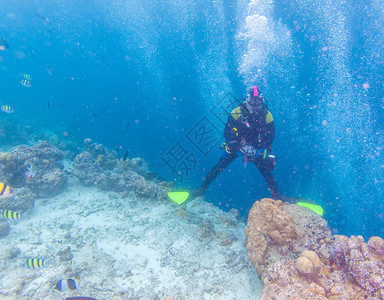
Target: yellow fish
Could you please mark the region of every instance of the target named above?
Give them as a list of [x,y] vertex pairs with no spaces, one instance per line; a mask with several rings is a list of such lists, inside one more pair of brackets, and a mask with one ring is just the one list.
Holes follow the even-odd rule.
[[37,269],[42,267],[46,265],[46,262],[43,260],[41,259],[31,258],[26,261],[26,266],[30,269]]
[[12,194],[10,186],[9,186],[2,182],[0,182],[0,198],[7,197],[11,195]]
[[16,212],[8,210],[3,210],[3,214],[4,218],[8,220],[13,220],[18,219],[22,216],[21,215],[19,212]]

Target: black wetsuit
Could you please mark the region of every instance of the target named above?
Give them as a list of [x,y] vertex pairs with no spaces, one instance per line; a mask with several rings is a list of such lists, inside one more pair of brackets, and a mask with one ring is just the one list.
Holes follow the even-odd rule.
[[[274,123],[272,115],[267,109],[261,108],[258,113],[250,113],[246,107],[244,102],[232,111],[227,121],[224,132],[224,136],[226,140],[226,150],[218,162],[209,172],[206,176],[200,188],[200,192],[204,193],[209,185],[223,170],[237,158],[237,153],[242,146],[240,141],[245,140],[246,145],[251,145],[257,150],[262,149],[266,149],[267,153],[271,153],[272,149],[271,145],[274,139],[275,133]],[[272,174],[273,169],[275,164],[275,160],[266,158],[262,155],[259,155],[252,160],[264,177],[267,184],[272,194],[272,197],[276,199],[281,198],[279,193],[276,181]]]

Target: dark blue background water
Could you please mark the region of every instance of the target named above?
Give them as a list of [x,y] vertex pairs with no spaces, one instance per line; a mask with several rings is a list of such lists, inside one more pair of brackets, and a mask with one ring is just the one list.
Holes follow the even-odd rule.
[[[162,1],[76,1],[52,1],[45,3],[38,1],[0,1],[0,36],[8,42],[9,48],[1,52],[0,73],[1,104],[10,104],[16,111],[11,115],[1,114],[3,144],[13,132],[4,132],[4,123],[30,124],[57,133],[60,138],[79,142],[88,137],[113,149],[120,149],[120,157],[128,148],[130,157],[141,156],[151,163],[153,169],[166,179],[175,181],[177,186],[199,186],[203,177],[220,157],[221,132],[226,118],[225,107],[235,98],[244,97],[247,87],[253,84],[259,85],[275,119],[276,139],[273,146],[278,158],[275,174],[283,195],[306,197],[321,204],[334,231],[346,234],[379,235],[383,237],[383,194],[384,172],[383,147],[384,108],[383,87],[383,5],[376,1],[323,1],[319,4],[309,1],[252,1],[199,1],[190,2]],[[225,209],[237,208],[246,216],[254,201],[270,195],[262,178],[253,165],[244,166],[240,158],[211,185],[206,199]],[[31,88],[22,87],[19,82],[23,73],[32,75]],[[54,67],[53,77],[46,70],[47,65]]]

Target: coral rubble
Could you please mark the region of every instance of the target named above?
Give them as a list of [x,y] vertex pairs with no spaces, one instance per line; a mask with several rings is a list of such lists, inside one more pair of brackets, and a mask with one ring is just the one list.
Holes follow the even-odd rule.
[[344,236],[332,236],[324,220],[310,211],[296,205],[284,204],[280,201],[269,199],[263,199],[254,204],[250,212],[247,226],[245,232],[247,240],[246,245],[248,257],[264,284],[262,299],[384,299],[384,241],[379,237],[371,237],[367,244],[361,236],[352,236],[348,238]]

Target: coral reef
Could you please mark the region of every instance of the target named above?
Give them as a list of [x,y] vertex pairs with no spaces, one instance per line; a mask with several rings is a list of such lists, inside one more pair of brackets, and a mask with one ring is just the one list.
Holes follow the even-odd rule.
[[[289,299],[381,299],[384,295],[384,281],[383,262],[384,256],[380,256],[375,259],[372,258],[374,254],[362,238],[353,236],[349,238],[340,235],[334,245],[336,251],[328,263],[323,264],[315,252],[304,252],[297,259],[281,260],[274,264],[263,274],[262,279],[265,285],[261,299],[279,299],[285,297]],[[380,239],[377,236],[373,239]]]
[[316,252],[308,250],[306,250],[302,252],[301,256],[297,258],[296,263],[296,269],[303,275],[310,275],[319,273],[322,264]]
[[96,186],[104,190],[112,190],[118,192],[132,192],[139,196],[165,198],[168,191],[172,188],[173,184],[154,180],[151,181],[146,178],[147,176],[153,178],[153,174],[149,170],[149,166],[142,158],[137,158],[122,160],[117,160],[116,152],[108,149],[97,143],[92,143],[89,138],[84,141],[87,149],[75,157],[73,164],[74,167],[73,172],[79,179],[82,184],[89,186]]
[[16,147],[8,153],[3,153],[0,156],[0,179],[8,184],[15,190],[22,187],[27,188],[34,194],[39,197],[51,197],[61,192],[67,181],[67,176],[64,171],[64,167],[60,162],[64,157],[64,153],[60,150],[47,142],[41,142],[34,146],[21,145]]
[[12,157],[10,153],[4,152],[6,153],[1,152],[0,155],[0,163],[5,163],[10,160],[12,159]]
[[60,192],[64,187],[67,181],[67,176],[63,170],[58,169],[54,169],[48,173],[42,175],[40,178],[36,176],[33,180],[32,178],[29,185],[31,187],[32,191],[36,192],[40,197],[51,197]]
[[24,187],[22,188],[18,188],[13,190],[13,192],[12,196],[5,198],[0,198],[0,209],[8,209],[14,211],[20,212],[24,212],[34,207],[34,201],[36,197],[28,188]]
[[344,236],[338,236],[334,246],[335,252],[331,259],[336,268],[350,275],[357,284],[371,295],[375,294],[379,291],[384,295],[384,241],[378,237],[371,237],[367,244],[361,236],[352,236],[348,238]]
[[263,199],[254,204],[249,215],[248,223],[245,232],[247,239],[246,245],[248,257],[264,284],[262,299],[384,299],[384,241],[379,237],[372,237],[367,244],[361,236],[352,236],[348,238],[344,236],[331,236],[326,222],[310,211],[299,206],[287,204],[270,199]]
[[246,246],[249,259],[260,277],[268,266],[276,262],[282,258],[296,258],[302,251],[307,250],[320,251],[326,260],[332,251],[330,244],[334,239],[324,219],[308,209],[295,205],[284,204],[282,201],[265,198],[260,201],[256,201],[249,214],[247,226],[245,232],[247,240]]

